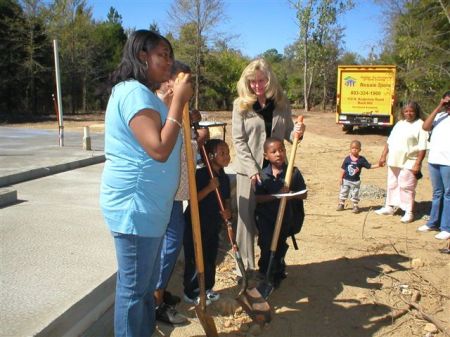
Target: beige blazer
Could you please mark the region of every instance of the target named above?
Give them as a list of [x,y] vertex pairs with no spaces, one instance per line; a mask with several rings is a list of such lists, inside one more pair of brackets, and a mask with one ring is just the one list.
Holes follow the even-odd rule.
[[[252,110],[241,111],[239,107],[239,97],[234,103],[232,117],[232,138],[236,153],[235,158],[233,162],[233,166],[236,172],[242,174],[247,175],[249,178],[260,171],[263,163],[263,146],[266,139],[265,126],[263,117]],[[272,136],[290,141],[292,140],[292,132],[294,124],[292,118],[290,106],[286,103],[275,107],[273,114],[272,127]]]

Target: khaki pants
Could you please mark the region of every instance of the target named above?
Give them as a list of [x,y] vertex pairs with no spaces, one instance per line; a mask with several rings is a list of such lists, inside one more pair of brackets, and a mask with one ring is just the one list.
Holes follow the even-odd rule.
[[[237,173],[236,178],[237,184],[236,193],[236,197],[238,213],[236,239],[243,262],[246,270],[256,270],[255,261],[255,238],[257,234],[257,230],[255,222],[254,215],[256,204],[254,192],[251,185],[251,181],[248,176]],[[236,268],[236,274],[242,277],[238,268]]]

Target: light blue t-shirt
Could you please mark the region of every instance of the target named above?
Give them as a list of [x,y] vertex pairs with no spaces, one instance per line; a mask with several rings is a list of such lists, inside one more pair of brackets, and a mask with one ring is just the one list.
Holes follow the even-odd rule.
[[181,136],[179,136],[175,146],[167,161],[163,163],[152,159],[144,150],[136,140],[129,125],[133,117],[140,111],[144,109],[151,109],[160,113],[162,123],[164,124],[168,111],[164,103],[144,85],[134,80],[118,83],[113,89],[107,107],[105,119],[105,152],[106,160],[102,177],[100,203],[106,223],[111,231],[120,233],[137,235],[147,237],[158,237],[163,235],[169,221],[173,200],[179,183]]

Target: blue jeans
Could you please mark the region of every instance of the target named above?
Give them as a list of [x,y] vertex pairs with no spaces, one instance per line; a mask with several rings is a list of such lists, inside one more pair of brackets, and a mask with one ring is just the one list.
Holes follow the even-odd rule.
[[426,225],[431,228],[440,228],[440,230],[450,232],[450,166],[434,164],[429,163],[429,173],[433,188],[432,203],[432,207],[430,213],[430,217]]
[[113,233],[118,266],[116,289],[114,323],[115,337],[151,337],[155,329],[155,304],[153,295],[159,275],[160,265],[160,253],[162,237],[143,237],[134,235]]
[[185,219],[183,213],[183,201],[174,201],[168,226],[162,243],[160,267],[160,274],[156,289],[166,289],[171,276],[183,243],[183,237],[185,226]]

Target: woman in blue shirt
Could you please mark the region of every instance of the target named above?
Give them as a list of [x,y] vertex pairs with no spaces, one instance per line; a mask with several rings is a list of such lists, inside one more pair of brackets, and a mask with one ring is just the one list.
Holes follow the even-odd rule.
[[173,100],[170,109],[156,96],[152,89],[160,83],[169,79],[174,57],[172,48],[168,40],[156,33],[146,30],[139,30],[131,34],[125,45],[122,60],[112,77],[114,86],[107,107],[105,121],[105,153],[106,161],[102,177],[100,202],[105,221],[112,233],[115,245],[118,265],[115,306],[114,328],[116,337],[150,337],[155,329],[155,307],[153,295],[159,274],[159,263],[161,243],[167,226],[174,197],[179,182],[181,136],[180,132],[183,107],[192,95],[192,90],[188,74],[174,84]]

